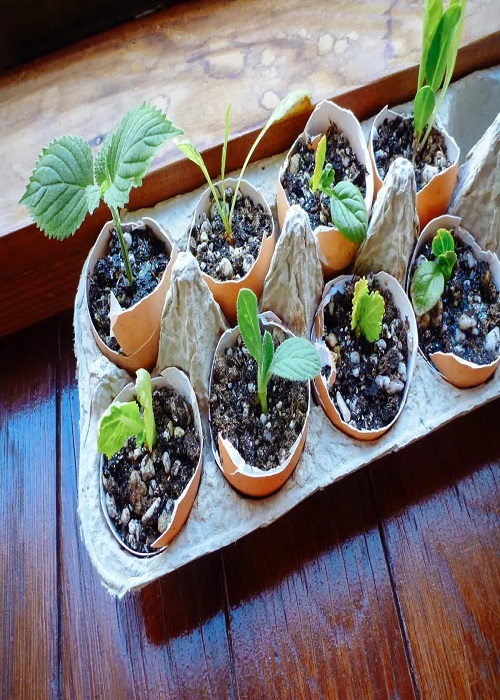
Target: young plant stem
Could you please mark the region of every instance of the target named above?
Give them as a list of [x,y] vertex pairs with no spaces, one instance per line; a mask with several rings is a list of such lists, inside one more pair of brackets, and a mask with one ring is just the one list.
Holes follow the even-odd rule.
[[261,407],[263,414],[267,415],[268,411],[267,400],[267,388],[266,384],[264,380],[265,378],[263,374],[262,367],[260,363],[258,363],[258,394]]
[[132,272],[128,255],[128,251],[126,246],[122,229],[117,209],[114,207],[110,207],[112,215],[115,228],[118,234],[119,239],[123,258],[124,259],[127,276],[130,286],[134,283],[134,278]]

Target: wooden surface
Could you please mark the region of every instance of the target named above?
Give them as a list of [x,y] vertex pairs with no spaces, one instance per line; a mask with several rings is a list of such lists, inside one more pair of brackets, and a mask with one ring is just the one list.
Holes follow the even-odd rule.
[[78,401],[70,315],[66,313],[1,341],[0,406],[0,611],[0,697],[5,698],[409,698],[498,698],[500,689],[500,404],[498,400],[312,497],[270,527],[256,532],[234,545],[191,564],[118,603],[107,594],[96,577],[79,537],[77,511]]
[[[42,147],[63,133],[73,133],[87,139],[95,148],[127,109],[146,98],[162,108],[207,155],[210,172],[217,175],[226,103],[232,101],[232,121],[228,168],[240,167],[255,132],[264,123],[277,100],[293,88],[309,88],[314,103],[326,97],[336,97],[363,119],[388,102],[393,104],[410,98],[416,86],[416,68],[420,54],[422,2],[366,0],[362,3],[337,0],[288,0],[279,4],[258,0],[234,0],[230,3],[202,0],[185,3],[84,41],[72,47],[33,62],[0,77],[0,160],[9,166],[0,171],[1,210],[0,219],[0,337],[71,306],[83,260],[108,215],[103,206],[87,219],[76,236],[64,242],[47,240],[31,222],[27,210],[17,204]],[[469,0],[456,76],[500,62],[500,3],[487,0]],[[202,184],[202,176],[194,165],[183,162],[177,149],[170,143],[160,154],[142,188],[132,192],[131,209],[149,205]],[[256,156],[280,152],[290,145],[305,122],[306,113],[286,126],[269,134]]]

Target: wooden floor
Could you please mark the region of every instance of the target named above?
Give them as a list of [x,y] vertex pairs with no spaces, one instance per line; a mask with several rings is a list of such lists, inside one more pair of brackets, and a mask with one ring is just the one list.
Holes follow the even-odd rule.
[[364,698],[499,698],[500,684],[500,401],[484,407],[404,450],[378,462],[309,499],[272,526],[255,533],[232,546],[193,563],[119,603],[108,595],[95,574],[79,537],[77,511],[78,400],[70,314],[66,313],[1,341],[0,408],[0,603],[1,617],[0,697],[5,698]]

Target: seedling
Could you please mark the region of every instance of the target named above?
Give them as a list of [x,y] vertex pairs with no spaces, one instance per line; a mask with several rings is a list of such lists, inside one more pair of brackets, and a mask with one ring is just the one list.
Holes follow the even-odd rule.
[[119,239],[130,286],[134,280],[119,218],[118,209],[126,205],[132,188],[140,186],[155,154],[166,141],[184,132],[170,122],[162,111],[147,103],[143,103],[127,113],[117,128],[109,133],[94,160],[90,145],[82,138],[66,135],[54,140],[40,155],[20,203],[25,204],[38,227],[50,238],[54,237],[62,240],[75,233],[88,213],[92,213],[98,206],[101,199],[108,205]]
[[378,291],[368,292],[368,283],[366,278],[362,278],[356,282],[355,287],[352,305],[351,330],[355,330],[358,337],[362,334],[370,342],[376,342],[380,337],[383,317],[385,310],[385,303],[382,296]]
[[413,304],[418,317],[434,308],[443,294],[445,282],[449,281],[454,266],[457,260],[453,237],[447,229],[439,229],[433,239],[432,244],[432,251],[437,260],[433,261],[426,261],[419,265],[413,276],[410,290]]
[[235,242],[231,226],[233,214],[241,181],[247,166],[254,152],[264,136],[272,125],[288,116],[293,112],[299,110],[304,104],[309,104],[310,98],[309,93],[302,91],[294,91],[281,100],[276,107],[250,149],[240,172],[230,203],[226,202],[225,173],[230,121],[230,103],[226,109],[225,132],[221,160],[221,193],[217,192],[201,154],[189,141],[181,141],[176,143],[183,154],[200,168],[204,175],[210,188],[214,201],[224,226],[226,238],[231,245]]
[[358,187],[348,180],[340,182],[332,188],[335,176],[335,172],[330,163],[325,164],[327,140],[324,134],[316,148],[314,172],[309,184],[313,192],[320,191],[330,197],[330,209],[332,222],[345,237],[354,244],[359,244],[365,239],[368,226],[368,214],[364,199]]
[[321,371],[321,359],[316,349],[307,339],[295,337],[286,339],[275,351],[271,334],[267,330],[262,337],[258,319],[257,298],[250,289],[240,289],[237,300],[237,318],[241,336],[248,350],[257,363],[258,371],[258,395],[262,412],[266,415],[268,411],[267,398],[267,388],[270,378],[274,375],[293,381],[305,381],[313,378]]
[[[123,402],[115,402],[110,405],[101,418],[98,431],[98,450],[109,458],[118,452],[125,444],[127,439],[135,435],[137,447],[145,444],[150,453],[156,442],[156,430],[153,410],[151,376],[145,369],[138,369],[135,387],[136,391],[137,401]],[[142,408],[142,415],[139,407],[139,403]]]
[[[414,103],[414,116],[415,138],[413,152],[414,161],[417,154],[424,146],[435,122],[438,113],[451,80],[456,60],[463,23],[466,0],[451,0],[447,9],[444,13],[442,0],[425,0],[424,10],[421,58],[419,69],[417,92]],[[436,94],[441,86],[441,93],[436,103]]]

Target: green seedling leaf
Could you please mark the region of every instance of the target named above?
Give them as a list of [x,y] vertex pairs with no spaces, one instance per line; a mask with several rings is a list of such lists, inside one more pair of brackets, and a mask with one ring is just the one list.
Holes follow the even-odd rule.
[[332,220],[334,224],[345,237],[354,244],[359,244],[365,239],[368,226],[368,212],[362,195],[359,189],[349,181],[344,181],[338,183],[333,190],[330,202],[331,214]]
[[438,256],[437,263],[444,277],[445,282],[448,282],[451,276],[454,267],[457,261],[457,254],[453,251],[447,251],[444,253]]
[[434,92],[438,90],[442,82],[446,70],[446,66],[449,56],[448,52],[453,39],[454,34],[460,22],[462,11],[459,4],[452,4],[444,13],[440,20],[431,42],[426,60],[425,69],[426,80]]
[[319,189],[330,197],[334,196],[334,193],[331,187],[334,181],[335,177],[335,171],[329,162],[325,167],[321,175],[321,181],[320,179]]
[[144,430],[144,423],[137,402],[134,401],[130,402],[116,402],[110,405],[103,415],[99,424],[98,437],[97,442],[98,450],[109,458],[118,452],[124,445],[127,439],[135,435],[138,436],[137,444],[141,444],[143,440]]
[[317,190],[322,178],[324,162],[325,162],[327,142],[326,135],[323,135],[317,147],[315,155],[315,165],[313,175],[310,181],[310,187],[313,192]]
[[318,353],[316,349],[310,342],[303,338],[295,337],[286,339],[276,350],[270,369],[271,374],[274,374],[283,378],[295,381],[302,381],[313,379],[321,370],[321,361]]
[[257,296],[249,289],[240,289],[237,299],[237,319],[242,339],[251,355],[254,357],[258,365],[262,365],[262,348],[260,330],[258,319]]
[[225,170],[230,126],[230,104],[229,102],[226,110],[225,131],[224,140],[221,159],[221,176],[222,198],[222,206],[225,212],[226,208],[226,203],[225,180]]
[[432,250],[433,254],[437,257],[449,251],[454,251],[455,248],[453,236],[448,230],[439,228],[433,239],[432,244]]
[[[105,148],[106,168],[109,178],[108,185],[103,194],[104,199],[109,206],[117,208],[123,207],[127,203],[131,189],[140,186],[143,178],[159,148],[168,140],[183,133],[181,129],[175,127],[162,111],[147,103],[143,103],[126,114],[117,128],[109,137],[109,145]],[[103,171],[100,166],[99,172]]]
[[265,133],[271,125],[287,117],[310,108],[311,102],[311,94],[307,91],[301,90],[293,91],[283,98],[275,108],[264,128],[263,132]]
[[62,240],[74,234],[83,221],[89,209],[89,205],[92,210],[97,206],[93,186],[93,158],[91,149],[88,143],[80,138],[69,136],[61,136],[43,150],[34,169],[25,192],[19,203],[26,206],[39,228],[50,238],[54,237]]
[[425,0],[424,9],[422,43],[421,60],[419,69],[418,86],[418,90],[422,87],[425,77],[425,67],[428,53],[431,42],[443,13],[442,0]]
[[269,380],[269,371],[273,360],[274,354],[274,348],[271,334],[267,330],[264,334],[262,345],[262,372],[266,385]]
[[355,285],[352,307],[351,322],[351,329],[356,331],[357,335],[363,334],[369,342],[376,342],[380,337],[382,322],[385,310],[385,303],[383,298],[378,291],[368,292],[368,281],[364,278],[360,278]]
[[150,374],[145,369],[139,369],[136,373],[136,392],[137,398],[143,409],[143,418],[146,442],[147,447],[151,452],[156,442],[156,430],[152,399],[152,387]]
[[435,104],[435,100],[434,93],[430,86],[426,85],[419,89],[416,95],[414,103],[414,120],[415,130],[419,139],[425,127],[433,112]]
[[426,261],[417,268],[414,274],[411,285],[410,291],[414,308],[418,317],[429,311],[435,306],[443,294],[445,281],[443,274],[436,262],[432,261]]

